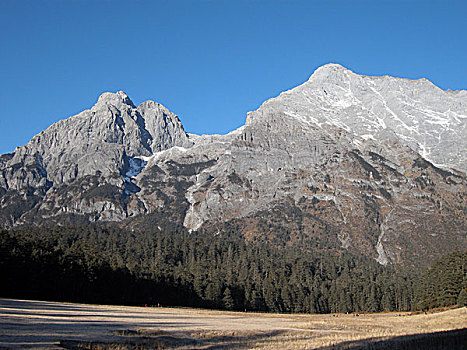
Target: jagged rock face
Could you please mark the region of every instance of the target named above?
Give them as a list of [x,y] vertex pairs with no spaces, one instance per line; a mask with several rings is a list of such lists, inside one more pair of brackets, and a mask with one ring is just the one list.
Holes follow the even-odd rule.
[[388,136],[388,131],[425,158],[440,166],[450,167],[467,172],[467,156],[465,150],[467,146],[467,91],[452,92],[441,90],[426,79],[412,80],[389,77],[374,77],[358,75],[337,64],[329,64],[317,69],[307,82],[274,98],[267,101],[256,111],[250,113],[247,123],[270,113],[282,112],[306,123],[319,126],[324,129],[342,128],[364,139],[374,139],[383,143]]
[[[119,191],[124,190],[123,196],[137,189],[127,181],[127,174],[133,175],[142,161],[134,157],[149,156],[155,151],[167,149],[176,146],[190,147],[192,143],[184,130],[178,118],[164,107],[151,101],[143,103],[137,109],[125,93],[121,91],[116,93],[105,93],[99,97],[98,102],[90,110],[86,110],[75,116],[59,121],[37,135],[27,145],[17,148],[13,154],[3,156],[0,160],[0,185],[4,192],[17,191],[20,198],[29,201],[27,188],[40,189],[46,194],[44,200],[45,204],[56,197],[55,193],[63,188],[73,187],[72,183],[92,177],[99,178],[97,186],[112,185]],[[56,208],[66,213],[71,205],[74,214],[92,213],[93,219],[98,211],[95,202],[85,206],[81,200],[63,203],[57,199]],[[109,211],[108,215],[97,214],[97,220],[109,218],[120,220],[126,217],[125,209],[116,210],[112,207],[101,212]],[[9,224],[21,223],[21,209],[15,209],[16,214],[11,217],[10,210],[2,210],[1,214]],[[19,199],[14,201],[10,199],[2,207],[20,207],[25,205]],[[35,210],[44,209],[47,205],[34,200]],[[75,189],[77,197],[86,191],[86,186]],[[107,208],[103,202],[102,207]],[[109,199],[104,197],[104,202]]]
[[[435,247],[441,245],[447,250],[466,243],[465,194],[465,176],[460,173],[441,170],[425,160],[409,148],[395,141],[382,145],[371,140],[356,144],[353,136],[342,130],[333,134],[311,126],[300,125],[289,115],[272,114],[229,135],[232,141],[204,144],[202,153],[197,145],[181,153],[172,153],[168,159],[184,166],[194,161],[200,162],[199,154],[216,160],[188,179],[193,183],[188,188],[186,198],[190,204],[183,225],[194,230],[205,229],[214,233],[226,231],[241,232],[252,240],[268,239],[280,244],[300,244],[318,241],[315,248],[341,247],[370,255],[383,264],[430,259],[437,255]],[[157,159],[158,166],[164,163],[162,158]]]
[[178,118],[162,106],[152,102],[147,102],[136,108],[126,94],[120,91],[116,93],[104,93],[98,100],[95,106],[73,117],[55,123],[50,127],[37,135],[26,145],[17,149],[12,160],[7,166],[21,162],[25,157],[36,155],[40,158],[49,180],[55,183],[67,182],[75,178],[94,174],[99,170],[105,177],[119,172],[125,161],[124,155],[130,157],[151,155],[156,150],[167,149],[176,145],[189,146],[190,142]]
[[[6,225],[101,221],[117,221],[132,227],[181,224],[191,230],[205,230],[215,233],[226,231],[241,232],[250,241],[266,239],[278,245],[298,245],[312,249],[346,249],[372,256],[381,263],[414,263],[431,259],[442,251],[466,245],[466,159],[463,151],[466,147],[467,92],[444,92],[426,80],[411,81],[397,78],[360,76],[338,65],[330,64],[317,70],[306,83],[264,103],[258,110],[248,114],[246,125],[226,135],[199,136],[186,134],[178,118],[164,107],[149,100],[136,108],[123,92],[103,94],[93,108],[53,125],[11,154],[0,157],[0,216]],[[431,163],[445,164],[445,171]]]

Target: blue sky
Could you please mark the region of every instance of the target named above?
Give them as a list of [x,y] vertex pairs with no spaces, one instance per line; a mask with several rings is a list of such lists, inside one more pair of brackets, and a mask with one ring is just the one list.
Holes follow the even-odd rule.
[[124,90],[136,104],[151,99],[163,104],[179,116],[188,133],[225,133],[243,125],[247,111],[256,109],[265,100],[306,81],[317,67],[330,62],[339,63],[358,73],[370,75],[389,75],[411,78],[425,77],[444,89],[467,89],[467,1],[429,0],[327,1],[266,1],[258,0],[176,1],[44,0],[38,1],[0,0],[0,153],[10,152],[52,123],[91,107],[102,92]]

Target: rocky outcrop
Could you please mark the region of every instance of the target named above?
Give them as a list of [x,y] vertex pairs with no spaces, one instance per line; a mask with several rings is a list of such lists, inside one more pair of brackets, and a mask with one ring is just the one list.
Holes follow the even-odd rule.
[[265,102],[258,110],[249,113],[245,126],[226,135],[189,135],[184,131],[179,119],[162,105],[148,100],[136,108],[124,92],[103,94],[91,109],[54,124],[13,153],[0,158],[0,216],[5,226],[24,224],[52,224],[115,221],[133,228],[160,225],[183,225],[190,230],[206,230],[213,233],[240,232],[250,241],[268,240],[278,245],[298,245],[307,249],[346,249],[374,257],[381,263],[414,263],[423,259],[430,260],[442,251],[466,244],[466,160],[465,155],[466,141],[467,95],[465,91],[453,93],[441,90],[426,80],[413,81],[399,78],[360,76],[338,65],[332,64],[320,68],[302,85]]
[[247,123],[270,113],[282,112],[308,124],[317,126],[323,129],[343,129],[363,139],[373,139],[379,142],[385,142],[389,134],[399,138],[403,144],[407,145],[426,159],[440,166],[453,168],[467,172],[467,156],[465,152],[467,145],[467,91],[444,91],[425,79],[413,80],[389,77],[375,77],[359,75],[337,64],[328,64],[317,69],[307,82],[276,97],[267,101],[255,112],[250,112]]
[[[142,169],[141,165],[144,161],[137,157],[149,156],[158,151],[178,146],[190,147],[192,143],[183,128],[178,117],[159,104],[149,101],[142,104],[137,108],[124,92],[120,91],[116,93],[105,93],[100,96],[97,102],[92,108],[72,117],[59,121],[34,137],[28,144],[17,148],[13,154],[3,156],[0,160],[0,185],[7,198],[14,191],[21,193],[21,197],[29,202],[29,193],[23,193],[28,187],[50,189],[43,198],[46,202],[63,188],[67,188],[91,176],[99,178],[99,184],[115,186],[114,190],[118,192],[123,191],[123,196],[137,190],[127,175],[133,176]],[[20,207],[13,216],[3,209],[1,215],[10,226],[21,222],[22,210],[24,203],[20,201],[13,205],[10,200],[4,205]],[[119,220],[126,217],[124,206],[116,204],[119,210],[110,210],[107,216],[97,214],[97,218]],[[88,207],[83,201],[75,205],[74,213],[81,214],[98,212],[94,205]],[[67,212],[67,206],[59,205],[58,211]],[[44,205],[34,202],[39,206],[35,209],[44,209]],[[85,186],[77,192],[86,192]]]

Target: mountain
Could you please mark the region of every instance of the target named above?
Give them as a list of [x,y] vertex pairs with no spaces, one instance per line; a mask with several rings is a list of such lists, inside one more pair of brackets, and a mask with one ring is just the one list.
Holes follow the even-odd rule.
[[466,145],[467,91],[443,91],[425,79],[411,80],[389,77],[371,77],[358,75],[337,64],[328,64],[316,70],[307,82],[263,103],[258,110],[248,113],[245,125],[226,135],[195,135],[186,133],[178,117],[159,104],[149,100],[136,107],[124,92],[104,93],[91,109],[54,124],[36,136],[28,144],[0,157],[0,217],[4,226],[82,224],[92,222],[115,222],[124,227],[139,229],[178,225],[215,234],[241,233],[250,242],[267,240],[278,246],[299,246],[308,250],[335,251],[346,250],[373,257],[382,264],[415,264],[431,261],[441,253],[466,244]]
[[467,146],[467,91],[443,91],[425,79],[412,80],[388,77],[377,77],[361,76],[337,64],[329,64],[317,69],[307,82],[298,87],[283,93],[278,97],[265,102],[254,115],[280,112],[296,118],[306,124],[316,125],[322,128],[341,128],[366,140],[371,139],[380,142],[390,141],[392,132],[405,144],[431,162],[441,167],[455,168],[467,172],[467,156],[465,150]]

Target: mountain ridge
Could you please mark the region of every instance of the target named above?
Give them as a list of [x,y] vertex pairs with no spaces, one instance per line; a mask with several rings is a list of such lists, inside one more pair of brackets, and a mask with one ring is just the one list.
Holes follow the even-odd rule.
[[[338,64],[328,64],[317,69],[306,82],[264,102],[257,111],[249,112],[247,124],[251,121],[252,116],[258,111],[269,109],[282,110],[293,116],[299,108],[300,120],[306,123],[325,124],[331,122],[336,126],[352,132],[363,138],[378,137],[375,133],[389,129],[396,132],[397,136],[402,138],[411,148],[439,166],[456,168],[466,173],[467,167],[467,159],[464,151],[467,147],[467,131],[466,127],[467,109],[466,90],[453,94],[441,89],[425,78],[414,80],[384,76],[380,77],[359,75]],[[385,85],[390,85],[389,93],[401,88],[400,81],[405,85],[421,84],[429,89],[425,94],[425,100],[433,106],[447,96],[457,100],[448,103],[454,110],[439,111],[430,109],[422,110],[416,105],[421,103],[414,98],[413,91],[409,91],[401,96],[382,96],[383,89],[387,89]],[[434,149],[442,142],[443,151],[449,150],[450,157],[446,157]],[[356,116],[360,117],[361,122],[367,122],[367,125],[356,125],[348,118]],[[395,104],[402,104],[402,108],[395,110],[386,104],[391,100]],[[441,138],[439,143],[426,144],[436,137]],[[453,144],[449,141],[453,138],[458,140],[461,144]],[[346,116],[345,109],[354,109]],[[371,91],[364,94],[359,91],[364,89]],[[382,83],[378,86],[368,83],[375,82]],[[300,100],[293,99],[296,95],[300,95]],[[428,131],[436,132],[437,135],[428,134]],[[435,101],[428,101],[434,94]],[[436,127],[429,128],[428,122]],[[334,78],[328,83],[329,76]],[[352,89],[357,90],[357,94],[353,93]],[[345,90],[345,96],[340,90]],[[400,101],[403,97],[407,101]],[[372,113],[373,108],[378,110]],[[449,130],[450,124],[454,126]],[[416,103],[410,103],[409,99]],[[305,102],[312,99],[310,103]],[[362,101],[362,97],[367,101]]]
[[[241,232],[247,240],[269,240],[278,245],[298,245],[312,249],[349,250],[372,257],[382,264],[414,263],[425,250],[428,260],[440,254],[435,247],[440,242],[446,250],[467,243],[465,210],[466,180],[464,167],[467,161],[462,151],[466,146],[467,99],[463,93],[447,93],[427,81],[361,76],[337,64],[330,64],[316,70],[305,83],[264,102],[257,110],[248,113],[245,125],[225,135],[197,135],[186,133],[178,116],[154,101],[146,101],[136,106],[123,91],[102,94],[93,107],[67,119],[55,123],[12,154],[0,156],[0,216],[5,226],[98,222],[116,222],[134,228],[150,225],[183,225],[189,230],[205,230],[213,233],[234,230]],[[435,164],[448,163],[443,170]]]

